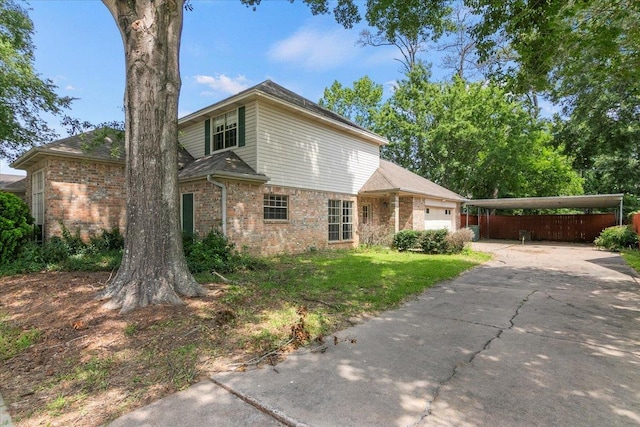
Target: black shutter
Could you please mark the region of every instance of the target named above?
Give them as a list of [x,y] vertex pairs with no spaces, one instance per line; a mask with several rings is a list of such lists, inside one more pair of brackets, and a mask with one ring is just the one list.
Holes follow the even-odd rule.
[[212,120],[209,119],[205,120],[205,148],[204,146],[205,155],[209,155],[211,152],[211,121]]
[[245,146],[245,107],[243,106],[238,109],[238,146],[241,147]]

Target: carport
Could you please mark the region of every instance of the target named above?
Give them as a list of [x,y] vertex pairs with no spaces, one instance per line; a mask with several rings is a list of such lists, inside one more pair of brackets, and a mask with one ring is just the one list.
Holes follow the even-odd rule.
[[[480,236],[484,238],[509,239],[568,241],[592,241],[604,228],[623,223],[623,194],[605,194],[601,195],[568,196],[489,199],[468,200],[464,205],[468,213],[468,207],[478,207],[478,216],[471,216],[467,213],[461,223],[468,225],[476,225],[480,227]],[[564,209],[562,208],[583,209],[612,209],[613,213],[601,214],[549,215],[491,215],[491,210],[502,209]]]

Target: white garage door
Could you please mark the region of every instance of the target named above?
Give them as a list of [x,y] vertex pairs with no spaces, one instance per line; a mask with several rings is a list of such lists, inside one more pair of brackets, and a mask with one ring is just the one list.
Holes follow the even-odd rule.
[[430,230],[441,229],[445,228],[449,230],[453,229],[452,223],[453,219],[453,211],[452,209],[437,207],[426,207],[425,210],[425,222],[424,226],[425,230]]

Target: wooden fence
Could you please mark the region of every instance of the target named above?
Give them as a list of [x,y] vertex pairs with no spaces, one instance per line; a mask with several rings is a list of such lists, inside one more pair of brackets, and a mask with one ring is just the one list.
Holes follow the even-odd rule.
[[[600,234],[603,229],[617,224],[616,214],[611,213],[607,214],[550,215],[495,216],[481,216],[480,231],[480,238],[492,239],[520,240],[524,234],[527,240],[575,242],[591,242]],[[469,215],[469,225],[478,225],[478,216]],[[460,221],[462,228],[467,224],[466,214],[462,214]],[[640,226],[640,218],[638,218],[638,226]]]

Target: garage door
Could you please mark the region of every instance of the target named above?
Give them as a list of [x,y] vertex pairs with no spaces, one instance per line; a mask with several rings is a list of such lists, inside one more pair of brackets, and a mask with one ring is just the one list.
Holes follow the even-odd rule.
[[445,208],[437,207],[426,207],[425,210],[425,222],[424,226],[425,230],[430,230],[441,229],[445,228],[452,231],[452,221],[453,217],[452,212],[454,210]]

